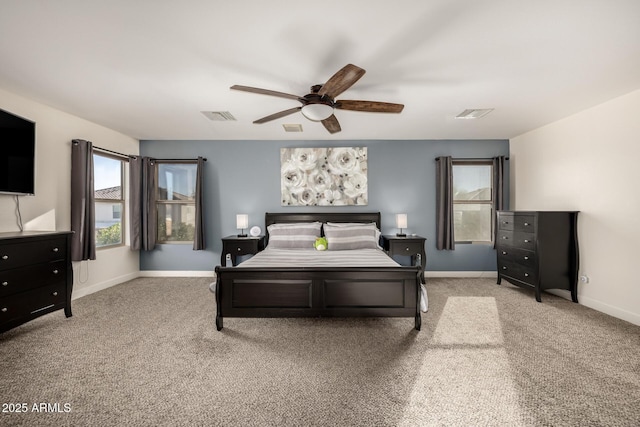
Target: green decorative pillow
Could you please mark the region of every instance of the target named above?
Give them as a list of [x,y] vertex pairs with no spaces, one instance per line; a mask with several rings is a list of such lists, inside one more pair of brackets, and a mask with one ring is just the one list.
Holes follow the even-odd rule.
[[321,251],[327,250],[328,246],[327,241],[327,239],[323,237],[319,237],[321,238],[316,238],[315,243],[314,241],[314,246],[316,250]]

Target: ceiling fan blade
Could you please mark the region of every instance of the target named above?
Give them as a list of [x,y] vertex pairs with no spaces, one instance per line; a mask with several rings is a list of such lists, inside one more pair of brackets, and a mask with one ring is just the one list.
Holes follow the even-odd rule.
[[352,64],[347,64],[347,65],[334,74],[321,88],[318,93],[321,96],[326,95],[333,99],[353,85],[357,81],[365,74],[365,70]]
[[403,104],[399,104],[383,102],[356,100],[340,100],[336,101],[335,108],[339,109],[367,112],[398,113],[399,113],[403,110],[404,106]]
[[332,134],[342,131],[339,123],[335,115],[332,115],[326,119],[322,120],[321,122],[328,131]]
[[253,123],[255,124],[259,124],[274,120],[283,117],[287,116],[296,112],[300,111],[302,107],[297,107],[278,112],[254,121]]
[[231,89],[254,93],[274,96],[291,99],[297,100],[303,102],[300,96],[276,91],[246,86],[238,85],[234,85],[229,88]]

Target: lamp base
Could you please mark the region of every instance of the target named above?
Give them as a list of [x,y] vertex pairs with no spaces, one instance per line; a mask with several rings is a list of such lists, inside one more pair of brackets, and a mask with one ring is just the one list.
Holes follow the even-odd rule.
[[237,237],[248,237],[247,234],[238,234]]
[[396,233],[396,236],[399,237],[406,237],[406,234],[404,233]]

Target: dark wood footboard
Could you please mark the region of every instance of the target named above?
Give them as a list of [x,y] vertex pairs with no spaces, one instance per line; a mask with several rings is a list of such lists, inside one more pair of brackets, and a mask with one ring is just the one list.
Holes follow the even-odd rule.
[[222,267],[218,266],[215,270],[216,274],[216,301],[217,305],[216,326],[219,331],[223,328],[223,318],[230,317],[261,318],[259,317],[413,317],[415,329],[420,330],[421,322],[420,305],[422,269],[420,266],[400,267],[276,268],[252,268]]

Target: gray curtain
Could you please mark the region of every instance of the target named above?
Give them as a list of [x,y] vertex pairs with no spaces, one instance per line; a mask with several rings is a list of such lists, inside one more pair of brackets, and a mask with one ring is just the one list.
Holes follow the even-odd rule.
[[504,172],[506,156],[493,157],[493,177],[494,199],[493,213],[494,217],[494,248],[496,247],[497,223],[497,211],[505,209],[504,202]]
[[203,203],[204,160],[202,157],[198,157],[197,162],[196,188],[195,201],[195,230],[193,250],[205,250],[205,234],[203,216],[204,218]]
[[142,172],[141,176],[142,186],[141,215],[141,234],[142,238],[141,247],[142,250],[150,251],[155,248],[157,240],[157,220],[156,197],[156,179],[155,160],[151,158],[145,157],[142,160]]
[[93,162],[93,147],[90,141],[75,139],[72,142],[71,181],[71,229],[73,233],[71,241],[71,256],[73,261],[96,260],[95,237],[95,214],[94,191]]
[[130,219],[129,223],[130,239],[131,240],[130,247],[131,250],[140,250],[142,246],[142,214],[142,158],[138,156],[129,158],[129,205]]
[[436,246],[438,250],[455,250],[453,214],[452,158],[448,156],[446,157],[440,157],[436,158]]

